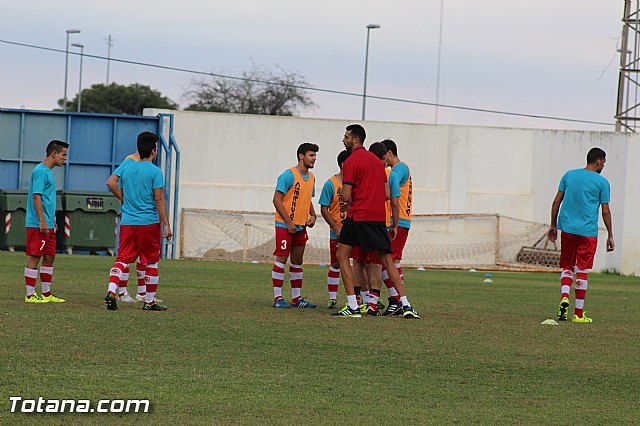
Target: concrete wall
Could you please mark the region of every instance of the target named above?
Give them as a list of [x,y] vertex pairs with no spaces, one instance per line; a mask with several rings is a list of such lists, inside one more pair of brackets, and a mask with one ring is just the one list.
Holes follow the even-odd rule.
[[[548,223],[551,203],[556,193],[559,180],[567,169],[584,167],[587,150],[594,146],[602,147],[608,154],[606,167],[602,174],[611,182],[612,194],[611,204],[617,248],[614,253],[606,254],[603,244],[607,234],[601,234],[595,269],[614,268],[627,274],[640,272],[640,225],[634,216],[640,209],[640,173],[637,162],[640,157],[640,135],[607,132],[560,131],[376,122],[366,122],[365,127],[368,135],[366,145],[387,138],[393,139],[398,145],[400,158],[410,165],[414,179],[414,213],[478,213],[493,212],[525,220]],[[180,207],[236,210],[273,211],[272,198],[277,175],[296,164],[296,148],[302,142],[312,142],[321,146],[315,168],[317,197],[325,180],[337,171],[336,156],[343,148],[341,140],[348,121],[158,110],[145,110],[146,116],[168,111],[175,115],[175,135],[182,152]]]

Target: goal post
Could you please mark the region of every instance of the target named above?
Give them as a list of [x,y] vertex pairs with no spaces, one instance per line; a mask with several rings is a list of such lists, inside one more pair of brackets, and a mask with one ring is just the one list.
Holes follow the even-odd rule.
[[[474,214],[414,214],[402,261],[403,265],[430,268],[508,268],[529,270],[533,268],[553,270],[558,268],[559,250],[554,246],[541,247],[549,225],[514,218],[493,213]],[[275,244],[274,213],[196,209],[184,208],[181,215],[181,227],[180,256],[184,258],[242,261],[272,262]],[[305,251],[305,263],[329,264],[329,227],[320,215],[314,228],[308,228],[309,239]]]

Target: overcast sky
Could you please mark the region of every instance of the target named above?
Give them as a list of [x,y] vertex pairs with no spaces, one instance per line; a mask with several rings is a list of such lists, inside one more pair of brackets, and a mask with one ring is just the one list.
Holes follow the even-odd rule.
[[[78,28],[83,32],[71,35],[71,42],[84,44],[86,54],[107,56],[106,38],[110,33],[115,40],[111,57],[209,72],[239,75],[254,64],[282,68],[300,73],[316,88],[362,93],[367,23],[382,25],[371,32],[367,94],[435,103],[436,97],[440,10],[441,0],[289,0],[181,1],[112,0],[104,2],[81,0],[1,0],[0,39],[65,50],[66,28]],[[444,0],[440,89],[441,104],[614,123],[619,59],[616,52],[622,27],[623,0]],[[53,109],[64,90],[64,54],[0,43],[0,108]],[[151,86],[185,107],[182,94],[194,75],[111,62],[110,81],[122,84],[139,83]],[[611,126],[533,119],[439,108],[438,123],[558,129],[614,130]],[[367,103],[367,120],[434,123],[435,108],[369,99]],[[302,112],[303,116],[360,120],[361,98],[313,92],[312,97],[319,107]],[[106,60],[84,58],[83,87],[106,81]],[[77,94],[79,58],[70,55],[68,98]]]

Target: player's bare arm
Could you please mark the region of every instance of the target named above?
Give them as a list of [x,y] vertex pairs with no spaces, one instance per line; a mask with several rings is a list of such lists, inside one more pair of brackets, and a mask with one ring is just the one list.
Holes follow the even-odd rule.
[[296,229],[295,225],[289,216],[284,206],[282,201],[285,195],[281,192],[276,190],[274,193],[273,204],[275,208],[278,213],[285,221],[289,233],[294,234]]
[[339,238],[340,233],[340,229],[336,222],[333,219],[330,213],[329,212],[329,207],[327,206],[321,205],[321,214],[325,221],[336,234]]
[[44,211],[42,201],[42,194],[33,194],[34,207],[39,221],[39,226],[40,232],[45,233],[45,234],[49,232],[49,228],[46,222],[44,215]]
[[608,204],[602,204],[602,218],[608,233],[607,243],[606,244],[606,249],[608,253],[614,250],[615,246],[612,230],[612,222],[610,209]]
[[168,240],[171,240],[173,234],[172,233],[169,222],[166,208],[166,204],[164,196],[164,188],[154,188],[154,196],[155,204],[159,214],[160,219],[164,227],[162,236]]
[[339,191],[340,196],[342,197],[343,203],[340,210],[343,212],[348,211],[352,200],[351,198],[352,184],[343,182],[343,184]]
[[123,202],[123,196],[122,192],[118,186],[119,177],[115,175],[112,174],[108,179],[106,183],[106,185],[116,198],[119,200],[120,204],[124,203]]
[[551,222],[547,237],[550,241],[555,242],[557,239],[557,220],[559,212],[560,206],[562,202],[564,196],[563,192],[558,191],[556,195],[552,204],[551,213]]
[[306,224],[307,227],[311,228],[315,225],[317,217],[312,202],[310,206],[309,217],[307,221]]
[[390,237],[392,241],[396,238],[397,234],[398,225],[399,219],[399,213],[400,209],[399,202],[399,198],[395,197],[390,200],[392,215],[392,221],[393,225],[390,228]]

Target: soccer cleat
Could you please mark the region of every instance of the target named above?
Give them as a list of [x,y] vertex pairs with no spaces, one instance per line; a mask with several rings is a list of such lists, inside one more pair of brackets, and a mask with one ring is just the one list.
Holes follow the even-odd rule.
[[275,308],[290,308],[290,305],[287,303],[281,298],[274,302],[272,306]]
[[386,311],[381,315],[383,316],[387,316],[400,315],[402,312],[402,305],[400,301],[396,301],[396,300],[390,297],[388,300],[389,300],[389,304]]
[[36,293],[34,293],[29,297],[25,295],[25,300],[24,298],[25,303],[46,303],[48,302],[44,302],[40,296]]
[[334,299],[330,299],[327,304],[326,308],[329,309],[336,309],[337,307],[337,301]]
[[575,313],[572,319],[572,322],[577,323],[589,323],[593,322],[593,320],[585,315],[584,313],[582,317],[578,317]]
[[50,296],[42,296],[43,303],[50,303],[48,302],[55,303],[63,303],[67,300],[60,298],[59,298],[52,294],[48,295]]
[[106,304],[107,310],[117,310],[120,308],[118,308],[116,299],[111,293],[107,293],[107,294],[104,299]]
[[368,308],[368,304],[364,303],[362,303],[359,305],[359,309],[361,313],[367,313]]
[[380,313],[381,312],[385,309],[385,304],[379,300],[377,304],[377,309]]
[[137,300],[131,297],[129,293],[124,293],[124,294],[119,296],[117,301],[131,303],[133,302],[136,302]]
[[289,306],[292,308],[316,308],[317,306],[318,305],[309,302],[305,300],[305,299],[301,297],[296,303],[293,303]]
[[367,315],[370,316],[374,316],[378,317],[383,315],[377,310],[373,310],[375,309],[368,308],[366,312]]
[[361,313],[359,308],[354,310],[350,309],[347,304],[347,306],[339,311],[332,314],[332,316],[340,317],[344,317],[361,318]]
[[145,302],[142,308],[143,310],[148,311],[166,311],[167,307],[154,302],[152,303],[147,303]]
[[416,311],[415,310],[415,309],[410,306],[406,306],[402,308],[403,313],[402,314],[404,319],[420,319],[420,317]]
[[558,309],[557,316],[558,321],[566,321],[567,319],[567,315],[569,304],[569,299],[568,297],[564,297],[560,302]]

